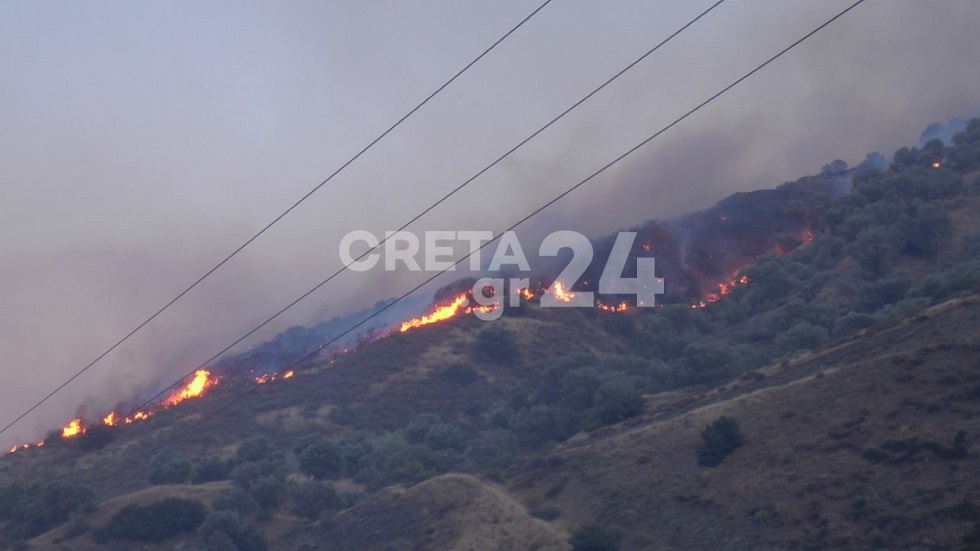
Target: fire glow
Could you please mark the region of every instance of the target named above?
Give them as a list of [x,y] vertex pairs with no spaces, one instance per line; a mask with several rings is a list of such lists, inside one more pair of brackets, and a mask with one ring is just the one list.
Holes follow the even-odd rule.
[[695,309],[705,308],[709,304],[716,303],[724,296],[729,295],[734,287],[740,286],[749,283],[749,278],[745,274],[737,278],[737,274],[727,281],[723,282],[717,284],[717,292],[710,292],[705,294],[703,299],[697,302],[690,304],[690,308]]
[[562,283],[556,280],[550,289],[551,294],[558,300],[562,302],[571,302],[575,297],[575,293],[565,290]]
[[461,293],[454,298],[449,304],[435,307],[433,311],[426,315],[408,320],[402,323],[399,328],[399,332],[403,333],[412,329],[427,325],[444,321],[455,317],[461,314],[470,314],[477,310],[484,312],[489,312],[493,310],[493,306],[470,306],[470,300],[466,293]]

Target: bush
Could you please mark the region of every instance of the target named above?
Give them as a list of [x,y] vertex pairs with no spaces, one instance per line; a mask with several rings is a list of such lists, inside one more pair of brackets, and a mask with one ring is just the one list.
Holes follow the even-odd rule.
[[296,455],[301,471],[317,479],[332,480],[340,478],[344,471],[344,459],[343,452],[338,444],[316,436],[314,439],[306,441],[304,446],[300,447]]
[[645,401],[642,395],[628,382],[624,380],[614,380],[602,384],[596,392],[595,397],[595,406],[592,417],[600,425],[607,425],[619,422],[638,415],[642,413],[645,407]]
[[501,429],[497,429],[482,432],[475,438],[471,442],[465,453],[468,462],[480,469],[503,469],[510,466],[519,450],[519,445],[517,437],[509,431]]
[[78,444],[79,448],[85,451],[93,451],[101,449],[113,442],[115,439],[115,427],[100,424],[90,427],[78,437]]
[[69,479],[60,479],[49,482],[25,486],[18,484],[13,484],[0,489],[0,517],[6,522],[2,531],[10,540],[26,540],[45,532],[67,521],[75,514],[91,511],[95,500],[95,494],[90,487],[80,482]]
[[118,511],[104,528],[95,531],[92,538],[99,543],[111,540],[121,540],[160,543],[182,532],[196,530],[205,519],[205,506],[199,501],[171,497],[148,505],[129,504]]
[[216,511],[207,517],[198,530],[198,534],[209,550],[222,550],[227,549],[241,551],[263,551],[267,550],[267,544],[261,531],[253,524],[248,522],[235,512],[229,511]]
[[254,437],[243,442],[236,451],[233,461],[236,464],[252,462],[273,461],[281,457],[280,452],[272,446],[271,442],[266,438],[262,437]]
[[147,469],[147,478],[151,484],[179,484],[186,483],[191,474],[192,466],[190,460],[181,452],[174,450],[164,450],[154,456],[151,460]]
[[572,551],[618,551],[619,547],[616,535],[612,531],[596,525],[587,525],[578,529],[572,536],[569,541],[572,546]]
[[701,434],[702,441],[697,453],[699,466],[716,467],[729,455],[744,444],[740,431],[740,427],[737,421],[727,416],[722,416],[706,427]]
[[497,363],[501,363],[513,360],[517,358],[519,351],[516,341],[511,333],[502,327],[491,325],[477,334],[475,350],[477,361],[488,361]]
[[290,496],[294,504],[293,512],[298,515],[313,520],[318,519],[326,512],[343,508],[347,506],[346,500],[337,490],[333,484],[324,482],[315,481],[310,483],[298,484],[291,487]]
[[227,479],[229,471],[227,463],[216,457],[205,457],[194,464],[191,472],[190,479],[191,483],[195,484],[199,484]]

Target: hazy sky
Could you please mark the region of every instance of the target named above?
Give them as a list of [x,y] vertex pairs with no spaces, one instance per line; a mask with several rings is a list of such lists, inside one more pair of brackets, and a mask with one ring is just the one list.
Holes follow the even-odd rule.
[[[95,357],[280,213],[539,5],[539,1],[178,2],[52,2],[0,0],[0,427]],[[707,1],[555,1],[411,119],[189,296],[37,412],[0,437],[0,445],[37,438],[70,418],[83,403],[94,413],[186,372],[338,268],[338,240],[351,229],[392,230],[466,179],[711,4]],[[976,54],[980,49],[980,13],[974,1],[869,0],[852,13],[611,171],[539,216],[538,230],[575,229],[594,234],[711,205],[732,192],[768,187],[809,174],[837,157],[855,164],[873,150],[885,153],[914,142],[928,123],[980,114]],[[850,1],[729,0],[694,27],[415,226],[420,229],[500,230],[663,126],[846,6]],[[261,336],[370,304],[411,288],[423,275],[372,272],[343,275]]]

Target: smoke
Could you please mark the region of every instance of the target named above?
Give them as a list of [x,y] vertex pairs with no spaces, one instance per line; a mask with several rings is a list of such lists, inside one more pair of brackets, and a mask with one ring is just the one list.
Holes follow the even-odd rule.
[[[105,350],[320,181],[527,13],[531,6],[516,2],[453,2],[453,10],[353,3],[341,8],[255,6],[231,11],[216,5],[187,10],[160,4],[114,11],[6,6],[0,19],[1,110],[0,203],[0,348],[3,352],[0,421],[11,420]],[[399,130],[190,294],[8,433],[0,442],[32,441],[71,418],[81,404],[93,413],[171,383],[338,269],[339,238],[357,228],[382,236],[458,185],[705,7],[691,2],[635,3],[555,3]],[[708,207],[733,193],[777,186],[840,158],[857,165],[869,151],[889,153],[913,140],[931,122],[980,113],[972,57],[980,48],[980,15],[971,0],[941,3],[867,3],[760,74],[521,226],[521,241],[530,256],[547,232],[570,229],[594,236]],[[412,230],[502,230],[642,140],[844,6],[837,2],[746,2],[717,12],[421,221]],[[294,325],[309,326],[402,294],[433,274],[374,271],[343,274],[230,352],[241,352]],[[425,296],[466,272],[457,270],[421,290]]]

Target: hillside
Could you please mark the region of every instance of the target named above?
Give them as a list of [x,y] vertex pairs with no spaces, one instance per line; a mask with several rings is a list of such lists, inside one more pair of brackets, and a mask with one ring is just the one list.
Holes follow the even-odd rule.
[[[647,244],[678,284],[658,308],[616,310],[542,308],[535,299],[489,323],[468,315],[367,341],[346,353],[304,362],[292,377],[259,384],[251,378],[233,379],[136,424],[96,426],[73,438],[52,434],[42,446],[17,451],[0,459],[0,515],[3,546],[48,549],[487,549],[572,549],[569,539],[591,533],[609,549],[812,549],[824,548],[969,549],[980,540],[976,450],[980,357],[980,121],[973,121],[952,145],[898,150],[889,169],[830,172],[770,191],[736,195],[701,213],[641,226],[636,258]],[[735,420],[744,443],[711,465],[698,464],[702,430],[722,416]],[[296,341],[306,346],[318,338],[315,331],[295,331],[240,358],[248,365],[274,363]],[[844,178],[853,178],[853,192],[835,197],[819,191]],[[189,513],[185,523],[155,512],[160,505]]]

